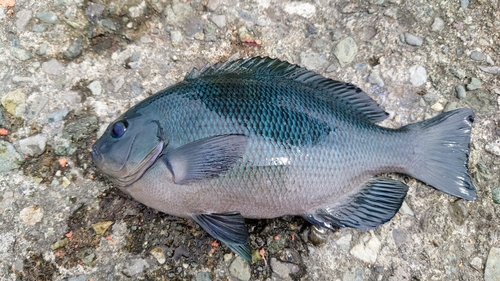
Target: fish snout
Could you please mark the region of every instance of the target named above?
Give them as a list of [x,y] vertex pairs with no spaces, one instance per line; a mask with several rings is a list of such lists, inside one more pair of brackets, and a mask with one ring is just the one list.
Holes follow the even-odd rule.
[[94,162],[102,161],[102,155],[99,151],[95,143],[94,145],[93,143],[92,147],[91,156]]

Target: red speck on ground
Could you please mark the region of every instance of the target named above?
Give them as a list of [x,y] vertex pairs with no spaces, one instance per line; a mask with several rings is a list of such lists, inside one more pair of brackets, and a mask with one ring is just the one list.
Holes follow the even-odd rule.
[[9,130],[5,128],[0,128],[0,136],[7,136],[9,134]]

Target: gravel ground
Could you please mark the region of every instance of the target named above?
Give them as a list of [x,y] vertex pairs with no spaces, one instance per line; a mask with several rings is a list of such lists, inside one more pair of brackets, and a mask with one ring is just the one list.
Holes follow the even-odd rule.
[[[280,0],[231,1],[97,0],[93,2],[76,0],[0,0],[0,228],[0,280],[9,280],[418,280],[500,280],[500,81],[500,0],[425,1],[383,0],[330,2],[325,0],[288,2]],[[401,210],[392,221],[372,231],[343,229],[333,232],[315,228],[298,218],[288,217],[270,220],[248,220],[251,246],[265,256],[251,265],[236,257],[223,245],[218,244],[193,222],[158,213],[127,197],[112,186],[93,166],[89,156],[90,146],[106,125],[132,105],[155,92],[181,80],[190,69],[230,58],[244,58],[257,55],[274,57],[304,66],[334,79],[350,82],[360,87],[381,104],[391,116],[381,124],[394,128],[422,120],[451,109],[469,107],[475,111],[476,117],[472,133],[470,171],[478,190],[478,200],[469,202],[446,195],[410,178],[394,175],[411,187]]]

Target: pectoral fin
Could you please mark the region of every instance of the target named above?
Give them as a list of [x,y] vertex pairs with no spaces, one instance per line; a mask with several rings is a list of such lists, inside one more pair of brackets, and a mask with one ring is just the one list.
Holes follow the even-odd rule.
[[206,231],[213,237],[219,240],[225,244],[235,253],[251,263],[251,250],[248,244],[248,234],[246,225],[244,221],[244,217],[238,212],[230,212],[232,213],[214,214],[205,214],[193,215],[192,218]]
[[317,210],[316,213],[304,216],[304,219],[314,224],[331,229],[334,227],[350,227],[364,230],[377,227],[393,218],[401,206],[406,195],[408,188],[406,185],[398,181],[386,178],[378,178],[367,183],[361,192],[345,200],[345,203],[339,206]]
[[174,182],[177,184],[184,184],[193,181],[207,179],[215,177],[228,170],[242,157],[245,152],[248,141],[247,137],[243,135],[221,135],[198,140],[187,144],[165,154],[161,158],[167,165],[173,175]]

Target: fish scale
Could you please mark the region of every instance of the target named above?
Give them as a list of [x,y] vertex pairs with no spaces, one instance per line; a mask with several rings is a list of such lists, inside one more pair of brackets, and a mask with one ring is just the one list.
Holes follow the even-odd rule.
[[416,178],[444,192],[469,200],[475,199],[475,188],[468,173],[469,144],[473,115],[471,109],[460,109],[444,113],[433,118],[397,129],[384,128],[375,124],[388,116],[373,99],[354,85],[332,80],[298,66],[270,58],[251,58],[245,60],[231,61],[191,71],[183,81],[157,93],[131,108],[110,125],[104,134],[93,146],[92,156],[96,165],[123,191],[148,206],[169,214],[193,219],[212,236],[220,240],[245,259],[250,260],[250,251],[244,218],[271,218],[286,215],[297,215],[314,224],[331,229],[338,227],[374,228],[390,220],[400,208],[409,187],[399,181],[379,176],[386,173],[402,173]]

